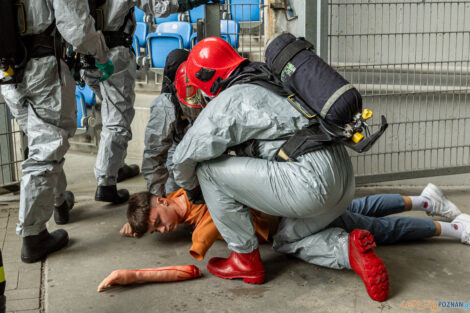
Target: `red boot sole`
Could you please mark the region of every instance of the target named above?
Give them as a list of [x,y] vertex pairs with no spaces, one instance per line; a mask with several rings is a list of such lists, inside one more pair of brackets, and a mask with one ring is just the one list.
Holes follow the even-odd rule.
[[367,292],[372,299],[381,302],[387,300],[389,293],[389,277],[386,268],[381,259],[377,256],[373,250],[376,246],[373,236],[368,231],[362,230],[354,230],[360,232],[354,241],[354,246],[363,258],[367,258],[363,268],[353,269],[362,279],[366,287]]
[[243,279],[244,283],[255,284],[263,284],[265,280],[265,276],[262,276],[258,277],[254,277],[250,278],[244,277]]

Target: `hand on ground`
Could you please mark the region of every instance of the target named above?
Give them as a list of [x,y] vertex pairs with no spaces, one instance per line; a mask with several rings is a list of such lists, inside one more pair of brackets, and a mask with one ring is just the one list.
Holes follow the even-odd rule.
[[122,236],[131,237],[137,237],[137,234],[133,232],[132,231],[130,224],[127,221],[122,227],[120,231],[120,233]]

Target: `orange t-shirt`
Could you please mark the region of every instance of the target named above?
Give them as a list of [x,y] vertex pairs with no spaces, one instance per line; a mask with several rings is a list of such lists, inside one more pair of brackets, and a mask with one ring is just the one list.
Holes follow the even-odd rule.
[[[187,214],[184,219],[184,224],[191,225],[195,228],[192,235],[192,246],[188,252],[196,259],[200,261],[204,258],[205,254],[215,241],[222,238],[216,227],[208,210],[206,204],[195,204],[189,201],[184,189],[180,189],[166,196],[170,199],[176,198],[184,194],[187,205],[189,209]],[[272,225],[276,223],[277,218],[255,210],[251,209],[255,231],[260,242],[265,242],[269,241],[270,231]]]

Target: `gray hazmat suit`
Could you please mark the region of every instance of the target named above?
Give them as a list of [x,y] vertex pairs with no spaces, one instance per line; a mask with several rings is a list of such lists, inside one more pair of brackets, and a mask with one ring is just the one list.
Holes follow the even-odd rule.
[[[338,228],[323,229],[345,211],[353,198],[355,186],[352,164],[344,146],[334,144],[302,156],[295,162],[276,162],[274,158],[278,149],[290,135],[312,123],[291,106],[287,100],[259,86],[243,84],[233,86],[222,92],[207,105],[177,147],[173,158],[175,179],[178,185],[190,190],[200,184],[207,205],[215,224],[231,250],[241,253],[248,253],[259,247],[248,206],[271,215],[284,217],[274,238],[274,247],[277,251],[293,254],[311,263],[334,268],[349,267],[347,233]],[[251,141],[254,146],[251,150],[256,152],[255,157],[238,157],[223,155],[227,148]]]
[[150,119],[147,125],[145,135],[145,146],[142,164],[142,173],[147,182],[147,188],[152,195],[163,196],[179,189],[174,181],[172,169],[172,163],[173,153],[177,144],[174,140],[176,124],[176,114],[174,105],[171,99],[173,97],[168,93],[163,93],[152,102],[151,107]]
[[[45,229],[45,224],[52,214],[54,205],[59,206],[63,203],[66,180],[63,170],[64,156],[69,147],[68,139],[73,136],[76,129],[75,83],[66,64],[62,60],[59,68],[55,55],[32,59],[27,63],[22,83],[15,85],[2,85],[1,90],[6,102],[21,128],[28,136],[29,155],[22,165],[23,176],[21,182],[19,221],[16,232],[24,237],[37,234]],[[95,31],[94,20],[90,17],[87,2],[76,0],[23,0],[26,13],[26,35],[39,34],[46,30],[54,21],[60,34],[68,42],[80,53],[94,55],[100,62],[107,62],[107,50],[102,33]]]
[[[129,48],[122,46],[110,48],[109,57],[114,65],[114,74],[104,82],[99,83],[98,79],[101,75],[100,70],[86,70],[84,76],[85,81],[102,101],[101,107],[102,125],[101,139],[94,170],[99,186],[107,186],[116,185],[118,171],[125,159],[128,142],[132,137],[131,124],[134,117],[135,84],[136,68],[135,56]],[[178,8],[177,0],[107,0],[103,6],[104,22],[104,32],[111,31],[118,31],[126,22],[125,33],[132,34],[135,27],[135,19],[132,14],[127,22],[126,18],[133,7],[137,6],[145,12],[156,17],[163,17],[176,12]]]

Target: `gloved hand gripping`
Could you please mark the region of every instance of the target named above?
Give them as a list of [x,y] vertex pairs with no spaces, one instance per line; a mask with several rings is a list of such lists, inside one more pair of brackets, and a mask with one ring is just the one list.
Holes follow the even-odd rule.
[[110,59],[108,58],[107,62],[103,64],[96,61],[95,62],[96,67],[104,73],[99,79],[99,82],[102,82],[109,78],[113,73],[114,71],[114,65]]

